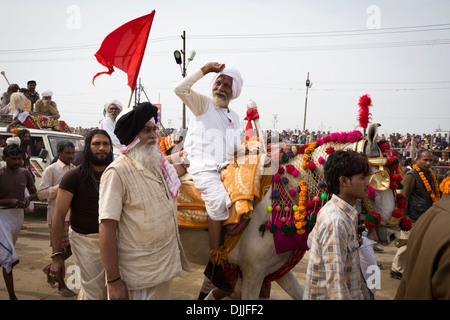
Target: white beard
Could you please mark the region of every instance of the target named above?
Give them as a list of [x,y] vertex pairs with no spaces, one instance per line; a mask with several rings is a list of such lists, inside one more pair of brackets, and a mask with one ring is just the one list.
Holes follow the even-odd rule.
[[216,95],[214,91],[212,99],[214,104],[217,106],[221,108],[227,108],[229,103],[232,100],[228,97],[224,97]]
[[126,153],[131,159],[139,163],[146,168],[150,170],[156,170],[157,172],[161,172],[161,155],[157,148],[158,148],[157,144],[149,145],[150,140],[146,143],[140,142],[134,147]]
[[118,115],[116,114],[114,115],[107,112],[106,115],[107,119],[108,117],[114,124],[116,121],[116,119]]

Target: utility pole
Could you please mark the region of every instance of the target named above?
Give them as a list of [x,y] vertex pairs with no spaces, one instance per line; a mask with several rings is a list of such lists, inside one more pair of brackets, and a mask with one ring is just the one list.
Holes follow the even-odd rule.
[[[186,38],[185,31],[183,31],[183,35],[181,37],[183,40],[183,46],[182,53],[183,57],[182,62],[183,62],[182,73],[183,79],[186,75],[186,68],[185,64],[186,58],[186,51],[185,47],[186,43]],[[186,107],[184,102],[183,101],[182,127],[184,129],[186,129]]]
[[308,90],[312,85],[312,84],[309,79],[309,72],[307,73],[306,88],[305,105],[304,115],[303,132],[305,132],[306,124],[307,105],[308,91]]
[[[177,50],[174,51],[174,56],[177,64],[180,65],[182,76],[183,78],[186,77],[186,73],[187,68],[186,61],[186,33],[184,30],[183,33],[181,37],[183,40],[183,47],[181,51],[181,53]],[[182,124],[182,128],[186,130],[186,107],[184,103],[183,103]],[[195,51],[191,51],[188,58],[188,63],[194,59],[196,53]]]

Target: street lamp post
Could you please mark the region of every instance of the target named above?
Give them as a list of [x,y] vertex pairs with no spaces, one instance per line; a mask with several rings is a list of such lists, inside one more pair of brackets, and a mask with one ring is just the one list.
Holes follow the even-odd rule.
[[306,88],[305,105],[304,115],[303,132],[305,132],[306,124],[307,104],[308,92],[308,89],[312,87],[312,82],[310,82],[309,77],[309,72],[307,73]]
[[[187,66],[186,65],[186,34],[184,30],[183,33],[181,37],[183,40],[183,48],[181,52],[178,50],[174,51],[174,56],[177,64],[180,65],[182,75],[183,79],[186,75]],[[182,118],[182,128],[186,130],[186,107],[183,101]],[[196,53],[195,51],[191,51],[189,56],[188,59],[188,63],[194,59]]]

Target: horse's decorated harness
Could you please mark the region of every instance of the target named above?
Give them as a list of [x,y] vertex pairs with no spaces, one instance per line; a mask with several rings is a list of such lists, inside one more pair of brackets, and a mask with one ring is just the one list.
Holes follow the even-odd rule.
[[[367,212],[363,223],[366,228],[374,228],[378,226],[394,229],[400,229],[406,231],[410,230],[412,223],[411,218],[403,216],[403,212],[407,205],[407,200],[405,196],[395,191],[403,189],[402,178],[399,167],[399,161],[396,156],[387,157],[390,146],[383,140],[379,142],[379,147],[384,146],[384,148],[380,148],[381,152],[380,157],[367,158],[370,167],[378,167],[378,170],[370,173],[368,177],[370,187],[373,191],[369,190],[367,197],[363,199],[363,203]],[[375,195],[375,191],[385,191],[391,189],[396,202],[396,206],[388,220],[382,222],[380,214],[376,213],[372,204],[372,200]],[[353,145],[353,150],[363,155],[367,141],[363,139]]]

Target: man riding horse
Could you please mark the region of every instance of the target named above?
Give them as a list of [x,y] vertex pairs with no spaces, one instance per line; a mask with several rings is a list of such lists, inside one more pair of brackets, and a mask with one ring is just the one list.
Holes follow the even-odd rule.
[[[181,81],[174,90],[176,94],[189,108],[193,114],[190,120],[189,126],[184,145],[190,165],[187,170],[203,198],[209,218],[208,223],[210,251],[210,260],[205,270],[205,274],[212,282],[218,288],[228,292],[232,292],[232,287],[225,274],[222,267],[214,261],[213,257],[217,254],[220,245],[223,222],[228,219],[231,200],[221,180],[220,171],[228,162],[240,144],[240,123],[238,114],[229,108],[230,101],[239,97],[243,82],[241,75],[234,66],[210,62]],[[196,92],[190,88],[207,73],[217,73],[213,82],[211,98]]]

